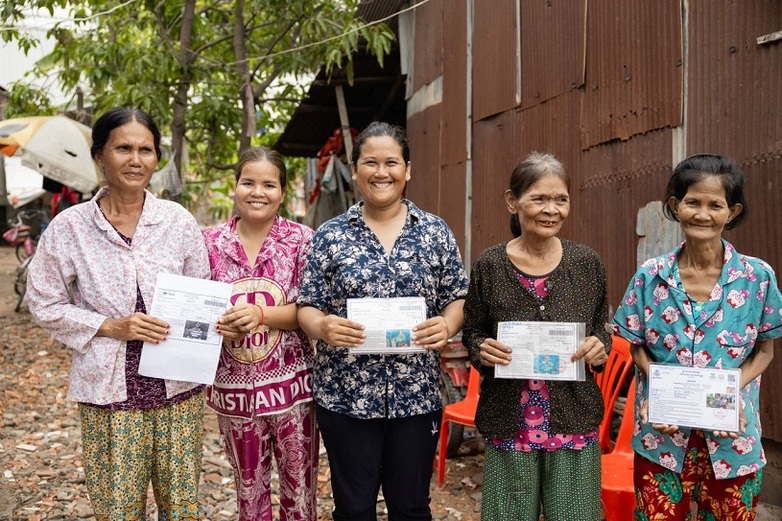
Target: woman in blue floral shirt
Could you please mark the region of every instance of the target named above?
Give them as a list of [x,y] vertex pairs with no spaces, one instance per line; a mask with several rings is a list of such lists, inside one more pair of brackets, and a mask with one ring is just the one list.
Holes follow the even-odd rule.
[[[421,210],[403,196],[411,171],[407,142],[403,129],[384,123],[372,123],[356,139],[351,160],[352,174],[363,201],[321,226],[314,236],[301,283],[298,318],[301,327],[318,344],[313,383],[317,419],[328,455],[335,503],[334,520],[375,520],[378,491],[382,485],[390,520],[432,519],[429,503],[429,486],[442,409],[439,387],[439,350],[461,329],[463,302],[467,289],[467,281],[455,237],[442,219]],[[351,353],[351,348],[364,342],[363,326],[346,318],[346,298],[384,298],[413,296],[425,298],[428,318],[412,330],[412,344],[426,348],[426,352],[392,355]]]
[[[686,239],[674,252],[644,262],[633,277],[614,319],[614,331],[632,343],[632,352],[639,371],[636,404],[638,415],[633,442],[635,456],[634,479],[638,506],[636,520],[686,519],[692,500],[698,504],[699,519],[754,520],[765,458],[760,441],[759,392],[760,376],[773,358],[773,339],[782,335],[782,300],[772,268],[762,260],[741,254],[721,236],[724,229],[732,229],[745,219],[747,207],[744,196],[744,174],[736,164],[721,155],[699,154],[683,160],[674,170],[666,191],[666,217],[679,222]],[[650,363],[675,364],[704,368],[741,368],[741,433],[714,432],[646,422],[646,375]]]

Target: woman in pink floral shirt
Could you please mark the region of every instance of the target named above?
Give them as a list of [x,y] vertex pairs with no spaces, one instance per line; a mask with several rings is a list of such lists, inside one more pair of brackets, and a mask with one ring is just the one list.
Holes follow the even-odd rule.
[[210,276],[207,257],[195,219],[180,204],[159,200],[145,190],[160,157],[160,133],[152,118],[144,112],[128,108],[114,108],[99,118],[92,131],[92,154],[107,183],[90,202],[70,207],[56,216],[43,234],[29,269],[28,290],[30,310],[37,322],[57,339],[74,350],[68,398],[79,402],[86,483],[97,520],[144,519],[150,480],[163,519],[198,520],[198,486],[201,463],[203,423],[203,385],[152,378],[137,374],[143,342],[158,343],[167,337],[170,325],[146,313],[151,305],[157,273],[170,273],[202,278]]
[[285,194],[286,167],[279,153],[261,148],[254,148],[243,152],[236,166],[235,204],[238,214],[225,224],[204,230],[213,279],[233,283],[233,305],[219,321],[217,327],[225,338],[215,381],[207,394],[207,404],[217,412],[226,453],[233,466],[241,521],[271,519],[270,477],[272,455],[276,460],[279,474],[281,519],[311,521],[317,518],[315,503],[318,443],[311,389],[311,375],[314,351],[309,339],[299,328],[296,312],[300,275],[313,230],[277,215]]

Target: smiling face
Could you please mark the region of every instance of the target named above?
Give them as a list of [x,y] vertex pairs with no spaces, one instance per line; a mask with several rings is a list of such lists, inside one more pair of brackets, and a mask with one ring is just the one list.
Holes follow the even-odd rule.
[[549,174],[542,177],[531,185],[516,199],[510,190],[505,193],[507,206],[510,213],[518,215],[523,236],[533,239],[546,239],[554,237],[558,234],[569,213],[570,203],[567,186],[564,179],[556,175]]
[[403,157],[402,148],[392,136],[377,136],[366,139],[361,145],[360,153],[355,165],[352,165],[353,175],[366,206],[375,209],[386,208],[400,201],[407,181],[411,179],[410,172],[411,166],[409,162],[405,162]]
[[250,222],[262,223],[272,221],[277,214],[284,197],[285,193],[280,183],[280,171],[271,163],[265,159],[247,162],[243,166],[235,188],[235,205],[240,216]]
[[716,241],[721,240],[722,233],[727,223],[741,213],[743,208],[740,203],[729,208],[725,189],[719,178],[713,175],[705,175],[703,179],[691,185],[680,202],[674,196],[669,199],[668,203],[672,211],[679,221],[683,232],[688,241]]
[[110,189],[128,193],[143,191],[149,182],[158,162],[153,135],[147,127],[136,121],[131,121],[111,130],[107,141],[95,158],[96,164],[103,171]]

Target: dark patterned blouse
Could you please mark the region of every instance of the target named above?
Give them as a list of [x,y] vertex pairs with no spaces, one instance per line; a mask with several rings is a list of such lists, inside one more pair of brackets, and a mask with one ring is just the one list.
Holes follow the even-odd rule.
[[[346,317],[346,298],[383,298],[420,296],[425,298],[428,318],[438,315],[453,301],[464,298],[467,288],[467,280],[456,240],[443,219],[418,209],[411,201],[403,200],[409,209],[406,222],[389,255],[363,220],[360,202],[353,206],[344,214],[324,223],[315,234],[303,274],[298,305],[314,307],[325,313]],[[429,413],[442,408],[439,386],[439,351],[393,355],[371,354],[352,354],[349,349],[334,347],[319,340],[314,373],[314,394],[317,404],[329,410],[361,419],[380,418],[398,418]]]

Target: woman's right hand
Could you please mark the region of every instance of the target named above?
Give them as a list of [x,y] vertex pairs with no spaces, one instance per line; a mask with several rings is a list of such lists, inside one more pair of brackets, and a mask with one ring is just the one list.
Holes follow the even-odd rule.
[[495,366],[496,364],[507,365],[510,363],[512,350],[507,346],[492,338],[487,338],[479,345],[481,363],[485,366]]
[[99,336],[113,338],[128,341],[137,340],[156,344],[167,339],[170,329],[169,324],[155,317],[139,312],[135,312],[132,314],[118,319],[112,318],[106,318],[96,334]]
[[364,342],[366,336],[364,332],[364,327],[362,324],[334,315],[329,314],[319,318],[317,326],[319,331],[318,338],[335,347],[355,347]]
[[[661,434],[670,435],[678,430],[678,426],[674,425],[655,423],[650,423],[651,427],[661,433]],[[648,423],[648,403],[646,399],[643,399],[639,411],[639,416],[642,423]],[[626,408],[625,411],[625,415],[631,410]]]

